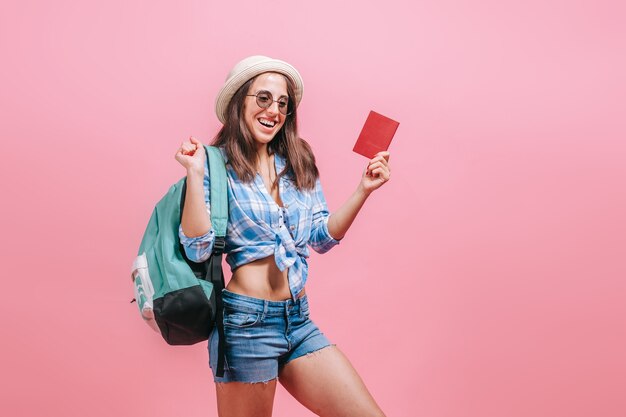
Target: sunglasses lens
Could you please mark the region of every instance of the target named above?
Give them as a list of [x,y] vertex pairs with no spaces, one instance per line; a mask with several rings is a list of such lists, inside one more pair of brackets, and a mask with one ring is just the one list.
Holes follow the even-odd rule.
[[261,92],[257,94],[256,99],[258,106],[262,108],[266,108],[270,106],[273,101],[271,94],[265,92]]
[[[267,108],[271,106],[274,101],[270,92],[262,91],[256,94],[256,101],[258,106],[262,108]],[[291,113],[291,104],[288,97],[283,96],[276,101],[278,105],[278,109],[282,114],[287,115]]]
[[279,110],[280,112],[285,115],[288,114],[289,103],[288,98],[284,97],[282,97],[278,100],[278,104]]

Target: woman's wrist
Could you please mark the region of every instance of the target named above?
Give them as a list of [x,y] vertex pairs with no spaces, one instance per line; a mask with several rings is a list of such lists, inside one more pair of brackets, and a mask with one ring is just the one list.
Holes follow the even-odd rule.
[[198,178],[203,179],[204,175],[204,169],[200,169],[191,167],[187,167],[187,177],[190,178],[196,179]]
[[358,197],[364,199],[362,200],[366,200],[370,195],[373,190],[369,190],[369,191],[362,185],[364,184],[359,184],[355,193],[357,196]]

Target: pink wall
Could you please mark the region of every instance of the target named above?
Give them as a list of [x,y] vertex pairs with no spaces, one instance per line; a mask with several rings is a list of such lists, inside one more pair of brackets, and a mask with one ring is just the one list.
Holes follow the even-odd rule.
[[[336,209],[357,184],[365,160],[350,150],[371,108],[402,122],[392,146],[392,181],[372,197],[342,245],[326,256],[312,256],[309,291],[315,321],[349,356],[388,416],[469,417],[625,416],[626,412],[626,306],[625,302],[626,200],[625,38],[623,1],[359,1],[181,2],[115,0],[104,2],[4,1],[0,17],[0,144],[2,285],[0,363],[0,413],[9,416],[208,416],[216,410],[205,345],[177,349],[167,346],[141,322],[131,298],[130,265],[154,203],[184,171],[172,158],[179,142],[191,134],[207,142],[220,126],[213,112],[214,97],[232,64],[246,55],[261,53],[290,61],[306,80],[300,129],[316,151],[329,204]],[[310,415],[281,389],[274,408],[276,416]]]

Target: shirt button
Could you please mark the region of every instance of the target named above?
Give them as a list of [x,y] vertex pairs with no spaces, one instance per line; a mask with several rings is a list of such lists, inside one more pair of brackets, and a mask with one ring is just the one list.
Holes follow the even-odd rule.
[[290,228],[290,230],[293,230],[291,231],[295,230],[295,226],[293,225],[291,225]]

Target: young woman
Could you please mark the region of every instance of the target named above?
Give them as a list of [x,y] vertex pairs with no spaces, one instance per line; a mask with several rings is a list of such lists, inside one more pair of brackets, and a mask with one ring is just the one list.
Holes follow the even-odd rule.
[[[224,377],[216,377],[218,333],[214,331],[209,340],[210,361],[216,384],[218,412],[221,417],[271,416],[277,379],[301,404],[320,416],[380,416],[384,415],[343,353],[326,338],[309,318],[308,300],[304,288],[308,273],[308,245],[321,254],[328,251],[342,239],[369,195],[389,179],[389,152],[382,152],[370,161],[356,190],[336,212],[329,214],[320,183],[314,156],[308,144],[297,135],[297,107],[302,97],[303,83],[298,71],[286,62],[262,56],[253,56],[240,61],[230,73],[216,100],[216,113],[223,126],[213,144],[221,149],[226,162],[228,181],[229,216],[225,252],[233,274],[223,294],[226,353]],[[189,258],[199,262],[209,258],[214,240],[214,233],[211,227],[209,197],[210,183],[202,144],[193,137],[181,144],[174,158],[187,169],[187,190],[179,237]]]

